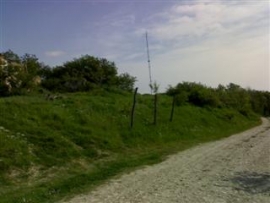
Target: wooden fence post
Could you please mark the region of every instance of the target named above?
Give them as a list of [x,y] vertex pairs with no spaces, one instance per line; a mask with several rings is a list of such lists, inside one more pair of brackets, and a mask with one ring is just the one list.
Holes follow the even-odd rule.
[[176,96],[174,95],[173,97],[172,106],[170,118],[170,122],[172,122],[174,113],[175,102]]
[[130,127],[133,128],[134,118],[134,114],[136,102],[136,97],[138,88],[136,86],[133,98],[133,104],[131,114],[131,118]]
[[154,125],[158,124],[157,123],[157,92],[154,96]]

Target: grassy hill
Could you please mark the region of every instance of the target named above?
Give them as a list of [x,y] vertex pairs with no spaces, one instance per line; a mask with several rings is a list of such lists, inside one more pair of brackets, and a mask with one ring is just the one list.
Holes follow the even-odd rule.
[[2,203],[33,202],[54,202],[65,196],[85,191],[107,179],[124,171],[130,170],[142,165],[156,163],[162,160],[166,155],[180,151],[200,143],[216,140],[247,129],[260,123],[259,116],[252,114],[245,116],[232,109],[220,108],[201,108],[190,105],[183,105],[175,108],[174,121],[169,121],[172,99],[165,95],[158,95],[158,112],[157,126],[153,125],[153,97],[149,95],[138,95],[133,129],[129,128],[133,94],[120,92],[110,93],[102,90],[89,93],[76,93],[62,94],[53,100],[47,99],[45,94],[34,94],[30,96],[23,96],[0,98],[0,199]]

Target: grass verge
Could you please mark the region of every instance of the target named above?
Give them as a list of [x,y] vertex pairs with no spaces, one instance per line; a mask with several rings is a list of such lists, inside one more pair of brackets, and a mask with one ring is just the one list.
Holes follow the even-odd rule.
[[124,93],[109,93],[104,91],[96,93],[82,93],[66,94],[53,101],[47,101],[43,95],[4,98],[0,98],[0,110],[1,114],[0,121],[0,198],[2,203],[39,202],[56,202],[62,198],[86,191],[102,183],[106,180],[124,171],[128,171],[143,165],[157,163],[164,159],[168,155],[188,148],[201,143],[219,139],[252,127],[260,123],[258,116],[254,114],[244,115],[232,109],[220,108],[201,108],[188,105],[180,106],[176,108],[173,122],[169,122],[169,117],[172,99],[164,95],[158,95],[158,118],[156,127],[152,124],[153,98],[148,95],[138,95],[138,102],[136,107],[134,129],[129,129],[129,118],[133,95]]

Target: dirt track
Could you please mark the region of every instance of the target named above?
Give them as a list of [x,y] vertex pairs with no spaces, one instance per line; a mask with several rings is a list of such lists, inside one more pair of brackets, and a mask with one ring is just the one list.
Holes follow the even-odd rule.
[[105,185],[101,186],[91,193],[77,196],[66,202],[71,203],[270,203],[270,123],[268,119],[263,119],[263,124],[260,126],[247,131],[222,140],[201,145],[169,157],[166,161],[156,165],[147,167],[122,176],[118,179],[112,180]]

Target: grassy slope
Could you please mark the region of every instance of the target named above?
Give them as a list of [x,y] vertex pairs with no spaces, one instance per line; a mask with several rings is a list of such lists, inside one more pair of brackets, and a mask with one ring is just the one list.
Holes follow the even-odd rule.
[[226,109],[206,109],[187,105],[176,108],[173,122],[169,122],[171,103],[171,98],[164,95],[159,95],[158,126],[152,126],[152,97],[138,95],[134,127],[131,131],[129,125],[129,119],[132,102],[132,95],[115,93],[100,92],[98,93],[82,93],[66,94],[60,99],[49,101],[42,95],[4,98],[0,98],[0,126],[5,127],[0,129],[0,196],[1,202],[53,202],[64,196],[84,191],[121,172],[141,165],[155,163],[162,160],[165,155],[179,151],[200,143],[218,139],[243,130],[260,123],[257,116],[253,115],[248,118],[232,110]]

